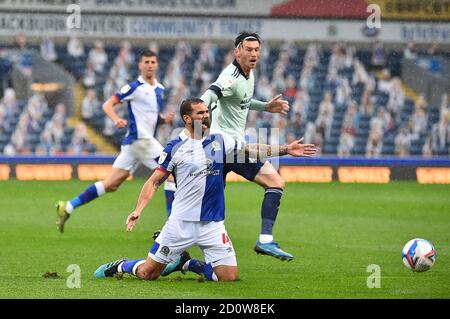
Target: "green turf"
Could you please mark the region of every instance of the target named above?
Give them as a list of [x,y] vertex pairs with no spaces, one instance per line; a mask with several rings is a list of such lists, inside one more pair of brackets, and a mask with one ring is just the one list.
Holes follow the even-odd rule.
[[[240,281],[232,283],[201,282],[195,274],[180,275],[174,274],[154,282],[146,282],[130,277],[94,280],[91,275],[100,264],[125,256],[131,258],[145,257],[152,242],[151,235],[164,224],[165,216],[163,192],[159,192],[132,233],[125,233],[125,218],[133,208],[143,179],[125,183],[115,194],[109,194],[77,210],[67,224],[66,233],[60,234],[56,231],[54,205],[58,199],[70,199],[91,183],[83,182],[0,182],[0,298],[450,298],[450,186],[397,182],[386,185],[306,184],[289,184],[286,188],[274,234],[282,247],[297,256],[291,263],[282,262],[267,256],[256,255],[252,250],[260,227],[260,208],[263,192],[258,186],[249,183],[229,184],[226,190],[227,217],[226,225],[237,253]],[[416,237],[426,238],[434,244],[437,250],[437,262],[429,272],[412,274],[401,262],[401,250],[406,241]],[[71,274],[65,270],[70,264],[78,264],[81,270],[81,289],[69,289],[65,283]],[[380,288],[367,288],[367,281],[370,274],[366,268],[372,264],[378,265],[381,271]],[[44,272],[58,272],[60,279],[43,278]],[[193,249],[191,254],[200,258],[199,249]]]

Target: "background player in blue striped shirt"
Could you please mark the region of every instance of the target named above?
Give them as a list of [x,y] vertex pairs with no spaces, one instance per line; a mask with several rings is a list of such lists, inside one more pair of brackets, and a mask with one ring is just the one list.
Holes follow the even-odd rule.
[[[64,225],[71,215],[73,210],[107,193],[116,191],[119,187],[141,163],[152,170],[158,166],[156,160],[163,150],[162,146],[155,138],[156,129],[158,124],[166,124],[172,121],[174,113],[170,111],[166,116],[162,116],[164,87],[156,79],[158,67],[157,55],[152,51],[146,50],[141,53],[138,64],[140,75],[138,79],[126,85],[104,103],[103,109],[109,118],[114,122],[116,127],[120,129],[128,126],[127,133],[123,140],[120,153],[114,162],[112,170],[106,179],[96,182],[70,201],[58,201],[57,206],[57,224],[60,232],[64,232]],[[128,106],[128,120],[119,117],[113,107],[125,101]]]

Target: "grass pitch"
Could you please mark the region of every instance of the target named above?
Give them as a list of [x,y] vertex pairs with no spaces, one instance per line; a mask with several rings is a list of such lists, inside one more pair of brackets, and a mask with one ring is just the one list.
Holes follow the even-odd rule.
[[[294,254],[296,258],[291,262],[282,262],[267,256],[255,255],[253,249],[260,227],[260,209],[263,193],[261,188],[251,183],[228,183],[226,190],[226,225],[237,254],[240,280],[233,283],[215,283],[202,281],[194,274],[173,274],[153,282],[141,281],[126,275],[122,280],[111,278],[103,280],[93,279],[92,274],[99,265],[125,256],[131,258],[145,257],[152,244],[151,234],[162,227],[166,218],[164,197],[161,189],[145,211],[140,222],[132,233],[125,233],[125,219],[134,207],[143,179],[125,182],[116,193],[107,195],[76,210],[67,224],[65,234],[59,234],[56,229],[54,204],[61,199],[71,199],[92,183],[85,182],[22,182],[16,181],[0,182],[0,298],[248,298],[450,298],[450,185],[420,185],[414,182],[395,182],[387,185],[339,184],[287,184],[274,232],[275,238],[285,250]],[[434,244],[437,251],[437,261],[433,268],[425,273],[412,273],[402,264],[401,251],[406,241],[418,237],[425,238]],[[78,265],[81,271],[80,288],[68,288],[67,282],[73,282],[67,269],[72,264]],[[374,278],[373,265],[379,266],[380,274],[379,280]],[[58,278],[42,277],[47,272],[57,272]],[[192,249],[190,254],[197,258],[201,257],[199,249]],[[368,288],[368,282],[380,287]]]

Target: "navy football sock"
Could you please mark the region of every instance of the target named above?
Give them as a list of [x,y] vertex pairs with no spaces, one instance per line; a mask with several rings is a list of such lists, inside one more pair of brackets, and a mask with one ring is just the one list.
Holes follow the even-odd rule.
[[283,194],[283,189],[279,188],[267,188],[265,194],[261,209],[262,225],[261,234],[272,235],[273,226],[275,222],[278,212],[281,198]]

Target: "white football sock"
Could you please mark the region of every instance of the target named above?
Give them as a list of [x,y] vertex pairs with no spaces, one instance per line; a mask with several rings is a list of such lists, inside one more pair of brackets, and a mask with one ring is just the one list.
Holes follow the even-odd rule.
[[72,213],[74,209],[70,201],[69,200],[66,204],[65,209],[65,213],[66,211],[69,215],[70,214]]
[[264,234],[260,234],[259,237],[259,242],[265,244],[265,243],[269,243],[273,241],[273,237],[272,235]]
[[105,188],[103,184],[103,182],[99,181],[94,184],[96,188],[97,192],[97,196],[99,197],[105,194],[106,193]]
[[137,270],[139,266],[145,263],[146,262],[145,258],[144,260],[142,260],[138,262],[133,266],[132,270],[132,274],[136,276],[137,276],[136,273]]
[[189,264],[191,260],[190,258],[188,261],[186,261],[182,267],[182,270],[185,271],[189,271]]

